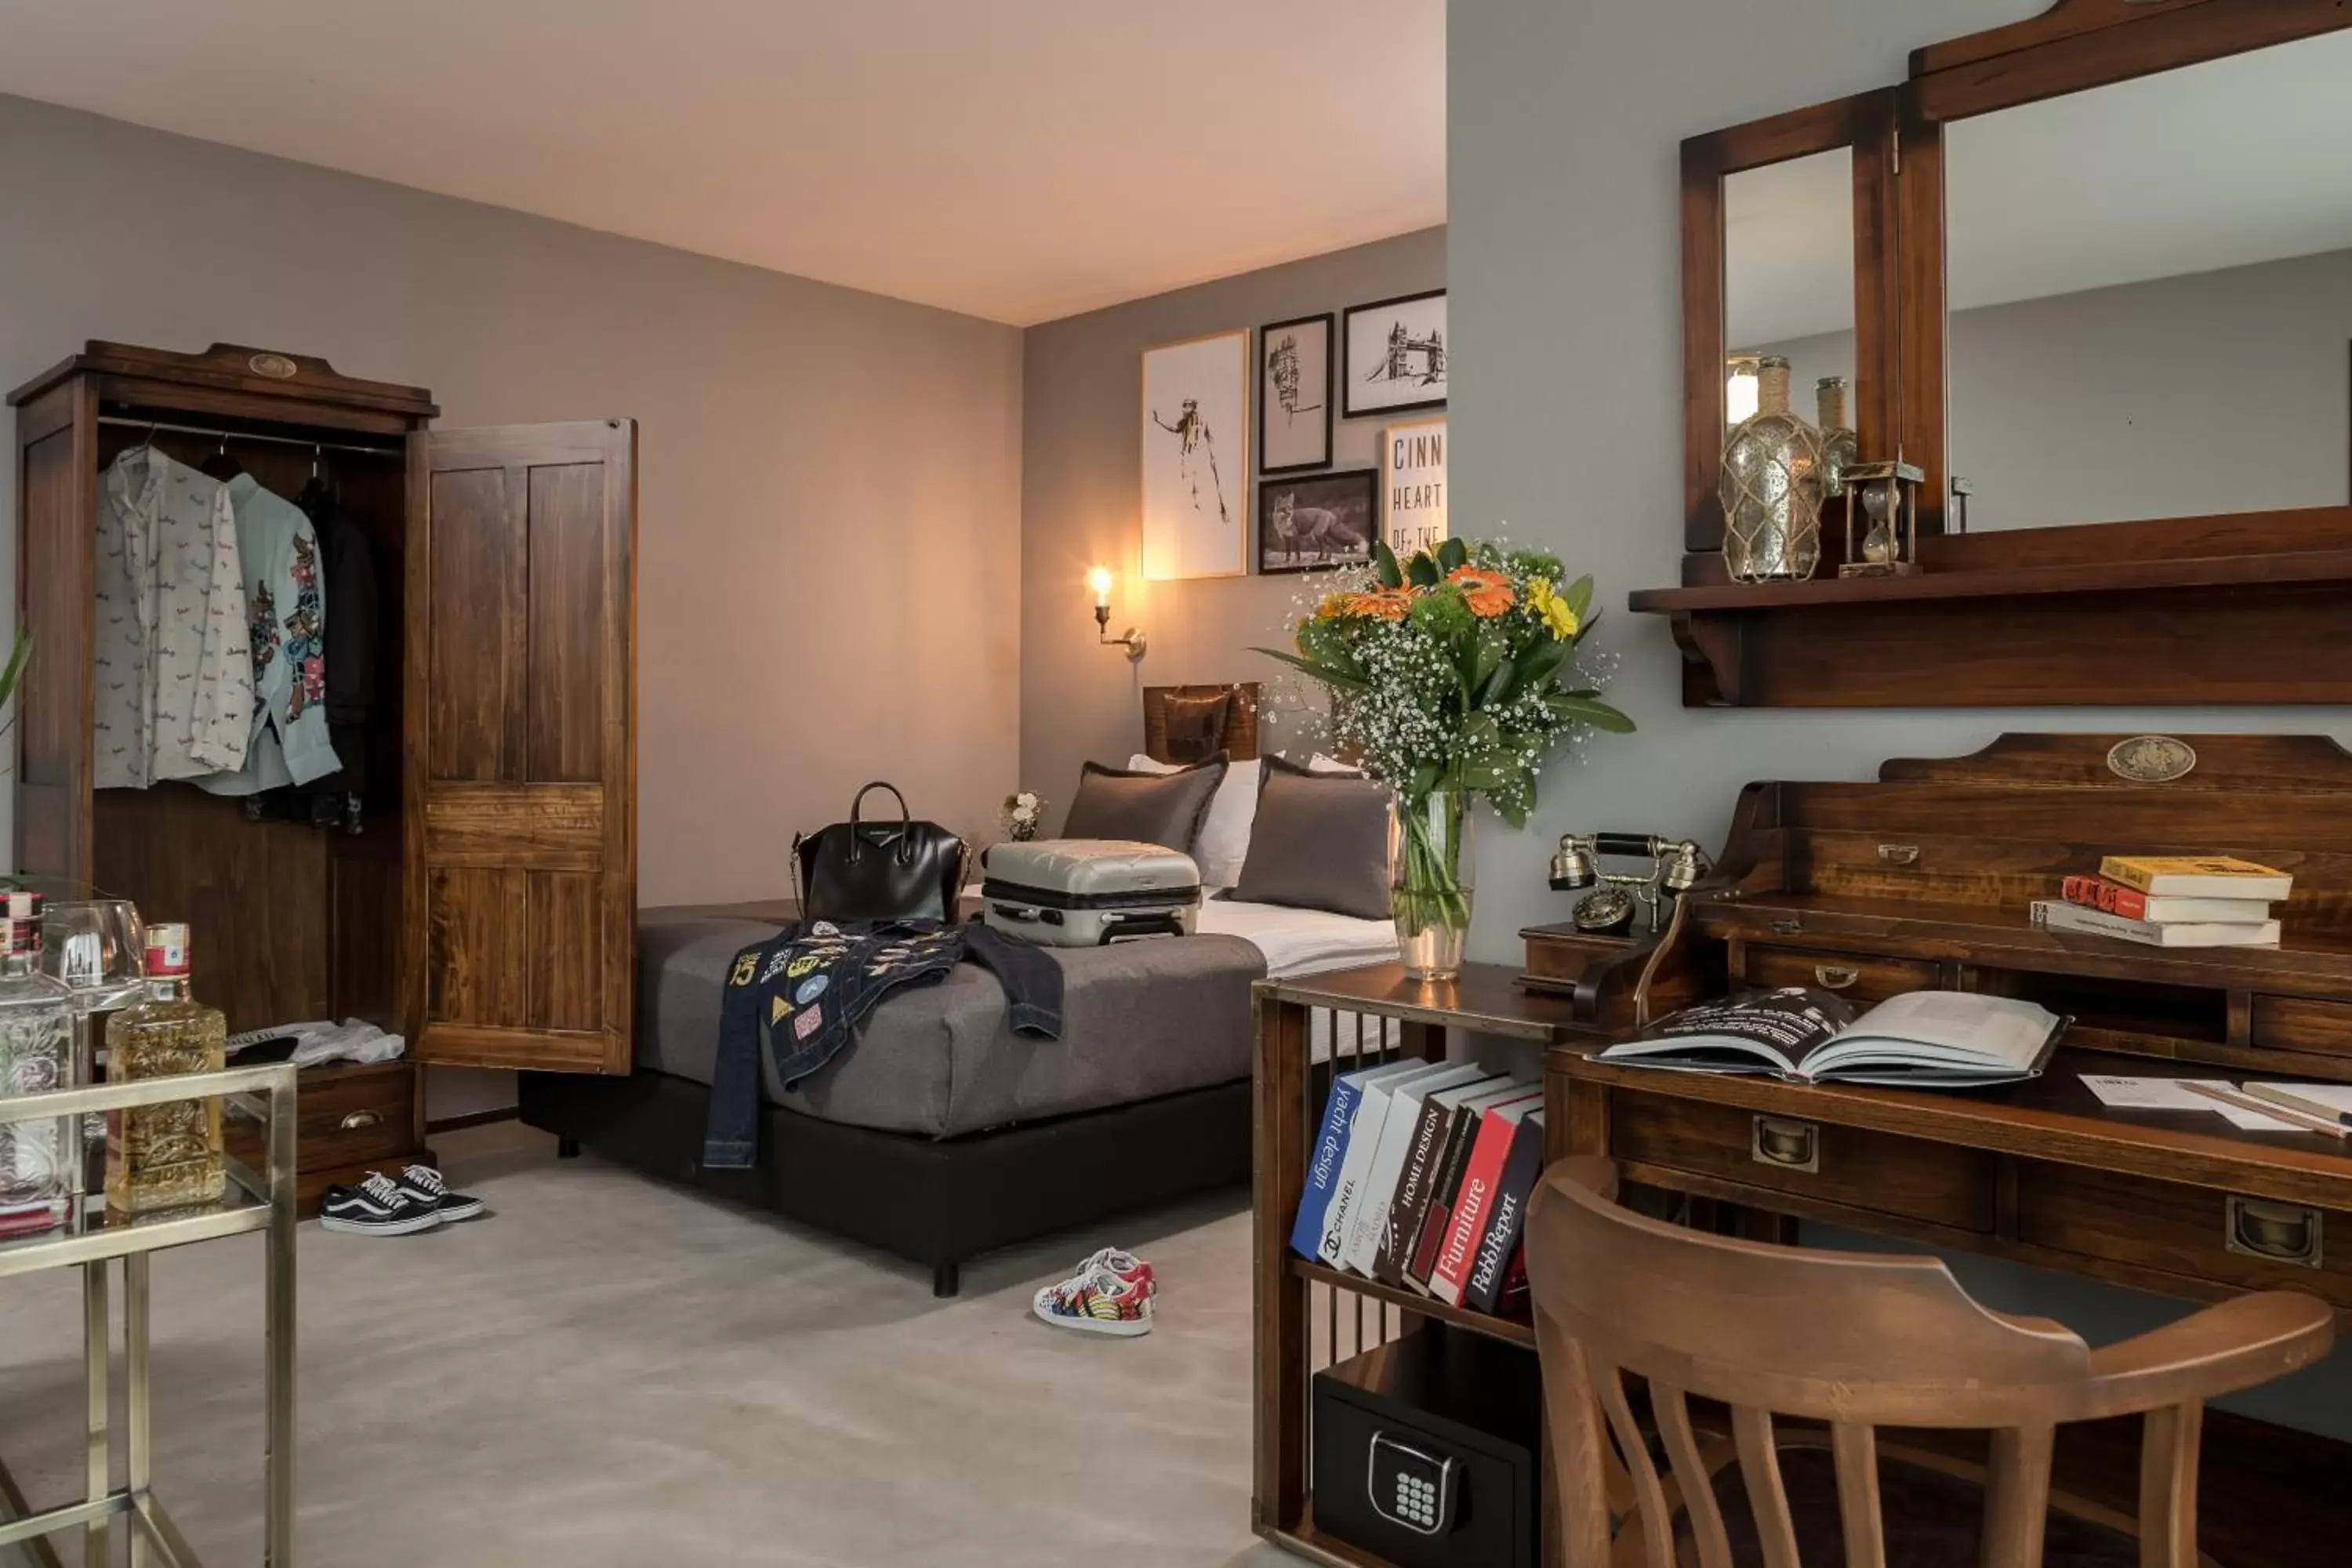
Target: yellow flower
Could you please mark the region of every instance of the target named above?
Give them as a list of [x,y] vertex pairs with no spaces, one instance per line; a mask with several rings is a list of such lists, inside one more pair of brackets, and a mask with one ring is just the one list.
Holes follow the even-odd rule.
[[1549,578],[1538,576],[1530,579],[1528,587],[1528,604],[1550,630],[1555,640],[1565,640],[1575,636],[1579,627],[1578,617],[1567,601],[1559,595]]
[[1325,621],[1341,618],[1353,613],[1351,602],[1356,595],[1348,592],[1333,592],[1324,596],[1316,607],[1311,618],[1318,621]]

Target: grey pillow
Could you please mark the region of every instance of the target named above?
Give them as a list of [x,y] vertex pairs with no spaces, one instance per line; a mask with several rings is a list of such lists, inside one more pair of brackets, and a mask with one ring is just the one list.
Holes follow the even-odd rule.
[[1192,856],[1203,822],[1229,765],[1226,754],[1221,751],[1202,762],[1171,773],[1136,773],[1087,761],[1062,832],[1066,838],[1129,840],[1158,845]]
[[1239,900],[1318,910],[1367,920],[1390,917],[1390,792],[1384,784],[1360,774],[1316,773],[1281,757],[1264,759],[1258,808],[1244,868],[1231,898]]

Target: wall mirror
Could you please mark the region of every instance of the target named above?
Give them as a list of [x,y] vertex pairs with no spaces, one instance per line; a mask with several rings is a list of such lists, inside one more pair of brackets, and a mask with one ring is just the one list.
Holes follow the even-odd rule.
[[[1724,180],[1725,334],[1727,344],[1727,428],[1758,411],[1759,362],[1771,357],[1787,360],[1796,409],[1830,429],[1832,415],[1819,406],[1825,389],[1841,407],[1850,403],[1854,376],[1853,149],[1843,146],[1786,162],[1732,174]],[[1836,426],[1852,428],[1852,414],[1834,415]]]
[[1971,491],[1951,519],[1975,531],[2347,506],[2352,491],[2352,30],[2304,38],[1958,120],[1944,125],[1948,467]]

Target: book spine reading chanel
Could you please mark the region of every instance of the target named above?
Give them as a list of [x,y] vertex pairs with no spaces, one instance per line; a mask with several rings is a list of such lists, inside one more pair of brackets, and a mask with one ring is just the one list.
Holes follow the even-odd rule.
[[1360,1099],[1360,1088],[1347,1077],[1335,1075],[1307,1169],[1307,1177],[1290,1239],[1291,1249],[1307,1258],[1317,1258],[1328,1209],[1344,1153],[1354,1111]]
[[1519,1251],[1527,1205],[1543,1166],[1544,1115],[1538,1109],[1525,1115],[1513,1137],[1493,1203],[1491,1216],[1472,1262],[1463,1298],[1471,1309],[1491,1314],[1498,1311],[1512,1264]]
[[1366,1183],[1386,1119],[1395,1079],[1420,1064],[1406,1064],[1397,1071],[1383,1071],[1365,1080],[1362,1099],[1356,1109],[1347,1146],[1317,1253],[1318,1261],[1338,1268],[1350,1234],[1349,1228],[1358,1200]]

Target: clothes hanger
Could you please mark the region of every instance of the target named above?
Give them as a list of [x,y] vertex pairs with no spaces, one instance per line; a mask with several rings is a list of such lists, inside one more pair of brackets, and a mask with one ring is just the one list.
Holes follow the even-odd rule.
[[219,435],[219,446],[215,452],[205,458],[201,466],[201,470],[205,475],[216,480],[226,481],[242,475],[245,471],[241,463],[228,452],[226,445],[227,434],[224,432]]

